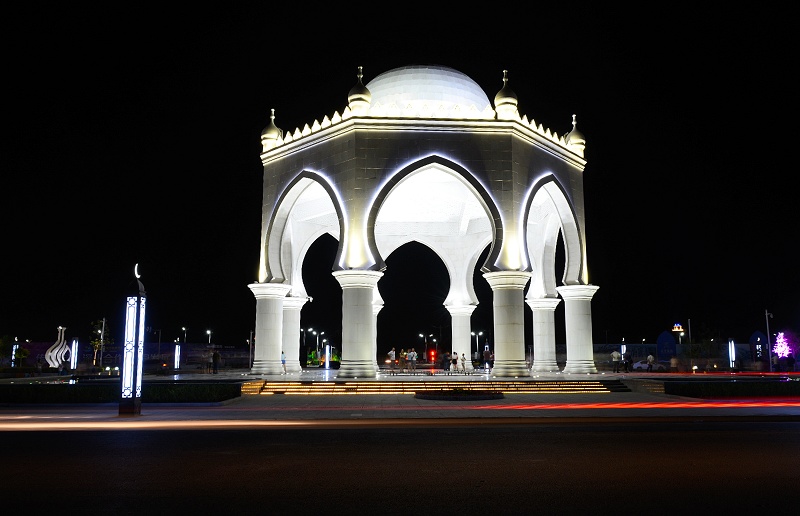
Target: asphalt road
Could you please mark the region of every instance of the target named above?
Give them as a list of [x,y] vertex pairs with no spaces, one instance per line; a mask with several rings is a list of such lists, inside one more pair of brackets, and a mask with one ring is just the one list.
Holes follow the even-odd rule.
[[195,427],[162,430],[60,431],[3,431],[4,450],[0,479],[4,494],[3,515],[90,511],[111,514],[442,514],[614,514],[641,510],[647,514],[689,514],[798,509],[800,478],[800,422],[746,422],[613,420],[528,422],[521,418],[381,421],[301,421],[249,430]]

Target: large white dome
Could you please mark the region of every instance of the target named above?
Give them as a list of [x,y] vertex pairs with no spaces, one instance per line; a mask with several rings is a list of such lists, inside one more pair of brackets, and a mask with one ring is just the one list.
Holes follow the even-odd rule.
[[416,107],[427,104],[429,108],[450,110],[455,106],[465,109],[471,106],[482,112],[491,103],[481,87],[465,74],[449,67],[434,65],[412,65],[393,69],[379,75],[366,85],[371,94],[371,102],[373,106],[380,105],[385,107],[395,104],[400,110],[410,105]]

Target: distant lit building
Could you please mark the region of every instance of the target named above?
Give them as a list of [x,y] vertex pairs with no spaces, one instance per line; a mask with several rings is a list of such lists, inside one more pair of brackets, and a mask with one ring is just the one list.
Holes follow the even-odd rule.
[[[400,246],[413,240],[429,247],[441,258],[450,276],[450,290],[443,304],[452,316],[453,353],[471,355],[470,317],[478,302],[473,287],[473,271],[482,252],[491,246],[481,270],[493,293],[494,377],[527,376],[524,316],[525,302],[533,310],[534,372],[556,371],[554,313],[562,298],[565,302],[567,360],[564,373],[596,373],[592,344],[591,300],[598,287],[588,283],[583,184],[585,137],[577,130],[574,114],[568,134],[559,135],[520,114],[505,71],[498,78],[499,89],[492,104],[481,87],[465,74],[444,66],[406,66],[382,73],[364,85],[361,67],[344,109],[290,132],[277,128],[275,110],[261,135],[264,176],[259,282],[249,285],[256,299],[256,331],[253,373],[281,373],[280,352],[286,351],[288,372],[299,372],[300,311],[308,299],[301,268],[310,244],[327,232],[340,242],[331,271],[342,287],[342,334],[340,378],[375,378],[379,367],[376,360],[377,316],[383,304],[377,287],[388,256]],[[556,246],[563,245],[565,260],[563,277],[556,281]]]

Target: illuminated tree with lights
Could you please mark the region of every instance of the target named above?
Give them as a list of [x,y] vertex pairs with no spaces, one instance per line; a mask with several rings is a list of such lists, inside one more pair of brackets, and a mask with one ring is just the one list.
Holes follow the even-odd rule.
[[777,335],[774,347],[773,348],[773,352],[777,354],[779,358],[784,358],[792,351],[785,336],[783,332],[777,333]]

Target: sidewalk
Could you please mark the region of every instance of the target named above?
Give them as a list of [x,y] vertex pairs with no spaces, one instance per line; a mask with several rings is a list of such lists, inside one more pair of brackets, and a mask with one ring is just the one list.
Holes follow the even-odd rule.
[[[471,419],[496,422],[533,424],[568,421],[578,423],[588,419],[612,422],[686,419],[693,420],[739,420],[757,418],[764,420],[800,422],[800,398],[764,398],[758,399],[706,400],[668,395],[650,390],[647,385],[673,377],[686,378],[690,375],[632,373],[579,375],[545,372],[527,380],[560,382],[579,380],[618,379],[624,382],[633,392],[535,394],[505,393],[503,399],[446,401],[419,399],[412,394],[371,394],[321,395],[249,394],[221,403],[211,404],[142,404],[141,416],[118,416],[118,404],[23,406],[0,406],[0,430],[22,430],[101,428],[120,428],[120,419],[127,420],[126,427],[142,428],[196,425],[246,426],[317,421],[346,423],[366,420],[441,424],[445,419]],[[223,370],[219,374],[185,373],[174,375],[144,375],[143,390],[150,381],[224,381],[317,382],[336,381],[335,370],[306,369],[301,373],[282,375],[251,375],[247,370]],[[380,375],[376,379],[356,380],[360,382],[487,381],[487,375]]]

